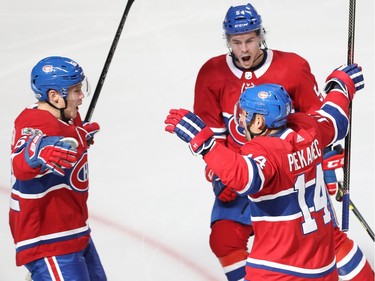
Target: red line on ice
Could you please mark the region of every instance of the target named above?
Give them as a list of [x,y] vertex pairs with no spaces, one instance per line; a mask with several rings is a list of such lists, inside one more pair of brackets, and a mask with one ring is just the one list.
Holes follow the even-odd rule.
[[[144,235],[143,233],[138,232],[135,230],[114,222],[110,220],[105,217],[102,217],[91,212],[90,219],[102,224],[106,226],[114,229],[119,232],[131,237],[134,239],[139,240],[146,244],[150,247],[155,248],[155,247],[159,250],[165,255],[185,265],[202,277],[206,280],[211,281],[218,279],[203,267],[189,259],[178,251],[172,248],[162,244],[156,240]],[[0,192],[6,195],[10,195],[10,189],[0,185]]]

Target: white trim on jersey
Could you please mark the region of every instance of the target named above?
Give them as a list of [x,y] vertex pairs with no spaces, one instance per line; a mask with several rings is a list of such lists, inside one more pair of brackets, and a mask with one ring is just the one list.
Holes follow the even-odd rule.
[[268,261],[266,260],[256,259],[248,257],[247,259],[247,263],[254,264],[256,264],[262,267],[269,268],[273,268],[277,272],[282,272],[284,271],[293,272],[297,275],[302,275],[308,278],[310,277],[311,279],[312,275],[315,275],[324,274],[324,273],[329,271],[334,267],[336,266],[336,262],[335,257],[331,263],[325,266],[320,268],[316,268],[312,269],[299,267]]
[[78,228],[66,231],[60,232],[55,233],[46,235],[39,236],[31,239],[21,241],[16,244],[16,248],[39,242],[45,240],[60,238],[85,232],[89,230],[89,226],[86,224],[85,226]]
[[49,193],[53,191],[65,188],[69,190],[73,190],[72,189],[69,185],[65,184],[58,184],[47,189],[45,192],[33,194],[26,194],[14,189],[12,189],[12,193],[17,196],[23,199],[39,199],[45,196]]
[[[366,263],[366,259],[364,255],[362,255],[361,259],[357,266],[351,271],[349,272],[345,272],[348,274],[344,275],[340,275],[341,280],[351,280],[362,270]],[[353,263],[353,259],[355,255],[356,255],[358,251],[358,247],[356,243],[355,244],[354,242],[353,247],[347,255],[341,260],[337,262],[337,268],[339,269],[344,267],[348,264]]]
[[[253,71],[254,75],[258,78],[262,76],[269,68],[273,59],[273,51],[269,49],[266,50],[267,54],[267,58],[265,62],[260,68]],[[233,62],[233,59],[230,53],[229,53],[227,54],[226,55],[226,61],[229,68],[234,75],[239,79],[241,79],[242,76],[244,71],[240,70],[238,67],[237,68]]]

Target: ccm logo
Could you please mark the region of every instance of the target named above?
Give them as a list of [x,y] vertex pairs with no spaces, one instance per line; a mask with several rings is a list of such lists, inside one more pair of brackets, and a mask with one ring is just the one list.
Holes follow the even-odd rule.
[[335,169],[343,167],[344,163],[344,158],[339,158],[341,159],[336,159],[332,160],[327,163],[327,168],[330,169]]

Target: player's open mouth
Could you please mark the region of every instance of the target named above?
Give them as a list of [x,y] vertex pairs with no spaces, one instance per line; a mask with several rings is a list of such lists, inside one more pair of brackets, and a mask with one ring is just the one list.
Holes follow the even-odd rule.
[[241,60],[245,61],[245,62],[250,60],[251,56],[245,56],[241,58],[243,59]]

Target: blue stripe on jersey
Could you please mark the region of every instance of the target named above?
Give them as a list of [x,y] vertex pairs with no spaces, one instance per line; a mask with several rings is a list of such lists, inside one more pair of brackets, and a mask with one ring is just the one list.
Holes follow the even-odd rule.
[[82,231],[76,233],[72,231],[70,235],[55,233],[57,234],[47,235],[52,237],[51,238],[37,237],[29,240],[31,240],[30,242],[24,241],[19,242],[18,244],[22,243],[24,245],[20,246],[16,246],[16,251],[17,253],[24,250],[35,247],[45,244],[49,244],[64,241],[70,240],[88,235],[91,231],[89,227],[85,227]]
[[349,274],[353,272],[360,264],[361,262],[364,258],[364,256],[361,250],[354,244],[355,246],[355,250],[356,250],[353,256],[346,264],[342,265],[341,264],[342,262],[338,264],[338,271],[340,276],[344,276]]
[[[63,185],[70,189],[71,188],[67,185],[70,181],[71,170],[65,169],[65,176],[58,176],[54,175],[51,171],[47,172],[47,173],[30,180],[24,181],[20,180],[16,180],[13,185],[12,188],[17,191],[21,194],[27,195],[31,195],[42,194],[49,190],[53,189],[55,187]],[[32,186],[32,188],[29,187]]]
[[335,128],[337,132],[336,135],[337,135],[337,139],[332,142],[343,139],[346,135],[348,130],[349,124],[348,118],[342,110],[341,108],[337,107],[338,106],[332,103],[328,102],[323,105],[322,110],[323,110],[328,114],[333,117],[334,120],[331,121],[336,121]]
[[[255,199],[251,198],[252,204],[250,205],[252,217],[252,220],[256,220],[257,217],[261,217],[262,219],[267,220],[267,217],[284,217],[289,216],[298,217],[302,215],[301,210],[298,199],[298,192],[292,188],[276,194],[260,197]],[[315,183],[306,187],[305,193],[305,197],[307,205],[310,208],[314,206],[314,199]]]
[[255,161],[252,157],[243,156],[243,157],[246,162],[248,167],[249,177],[249,181],[246,185],[244,189],[238,192],[239,194],[243,196],[245,195],[254,194],[258,192],[263,188],[264,178],[262,171]]
[[302,268],[271,262],[249,258],[248,257],[246,265],[253,268],[261,269],[269,271],[276,272],[299,277],[304,278],[311,278],[312,281],[314,277],[315,278],[320,278],[325,276],[333,272],[336,268],[336,262],[334,261],[330,264],[322,268],[318,268],[312,269]]
[[231,271],[225,273],[226,277],[227,277],[228,281],[236,281],[240,280],[246,275],[245,264],[244,262],[243,265],[241,267]]

